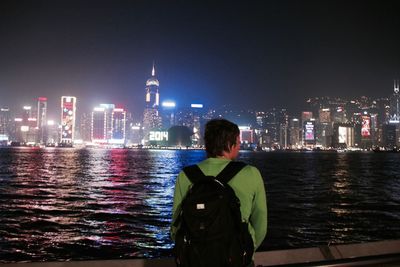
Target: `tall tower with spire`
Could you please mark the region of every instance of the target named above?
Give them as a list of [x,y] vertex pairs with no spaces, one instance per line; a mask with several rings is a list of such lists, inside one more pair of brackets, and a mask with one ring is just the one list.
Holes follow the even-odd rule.
[[151,76],[146,82],[145,93],[145,108],[143,116],[143,130],[144,138],[143,142],[144,144],[148,143],[150,131],[154,130],[158,130],[162,127],[162,123],[161,117],[159,114],[159,103],[160,99],[159,90],[159,82],[155,75],[155,64],[153,63],[152,71]]
[[152,72],[152,76],[147,80],[146,85],[146,108],[157,108],[158,110],[159,102],[159,82],[157,78],[155,76],[155,66],[153,62]]
[[394,80],[394,92],[392,96],[390,98],[390,118],[391,122],[395,122],[399,123],[400,121],[400,103],[399,84],[399,80]]

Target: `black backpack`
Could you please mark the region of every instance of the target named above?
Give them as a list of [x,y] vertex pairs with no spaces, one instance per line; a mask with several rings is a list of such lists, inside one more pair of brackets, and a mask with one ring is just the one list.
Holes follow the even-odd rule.
[[180,212],[174,224],[178,229],[176,235],[174,252],[177,266],[184,267],[220,267],[225,266],[240,267],[247,266],[251,263],[254,250],[254,246],[252,238],[248,230],[248,224],[241,221],[240,202],[232,188],[227,184],[246,164],[242,162],[235,162],[231,161],[216,177],[210,176],[205,176],[198,166],[194,165],[186,167],[183,170],[193,184],[184,198],[181,204]]

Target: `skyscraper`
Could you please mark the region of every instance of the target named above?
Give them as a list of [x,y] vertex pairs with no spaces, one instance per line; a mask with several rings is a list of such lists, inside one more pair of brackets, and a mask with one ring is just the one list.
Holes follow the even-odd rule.
[[46,135],[47,115],[47,98],[43,97],[39,97],[38,99],[37,114],[37,118],[36,122],[37,122],[38,135],[38,139],[39,143],[43,143],[45,142],[47,138]]
[[92,113],[92,142],[100,144],[116,144],[121,145],[125,144],[125,140],[126,136],[125,132],[126,126],[126,111],[121,108],[115,108],[115,104],[100,104],[100,107],[95,107]]
[[7,143],[11,138],[10,133],[11,135],[11,121],[10,112],[9,108],[0,108],[0,146],[2,145],[6,145]]
[[126,112],[124,109],[120,108],[115,108],[112,112],[112,137],[111,142],[115,144],[123,144],[125,143],[126,133]]
[[62,96],[61,99],[61,144],[64,145],[68,145],[68,146],[73,144],[74,138],[76,111],[76,97],[72,96]]
[[155,74],[155,67],[153,63],[152,74],[152,76],[147,80],[146,85],[146,108],[153,108],[158,109],[159,103],[159,81],[156,79]]
[[106,128],[107,115],[106,108],[104,107],[95,107],[92,112],[91,134],[91,138],[92,142],[97,143],[106,143],[107,137],[107,126]]
[[91,129],[92,118],[91,113],[82,113],[80,117],[80,122],[79,129],[80,137],[84,142],[88,142],[91,141]]
[[147,81],[145,91],[146,89],[145,102],[145,108],[143,116],[143,125],[144,143],[147,143],[149,139],[149,131],[156,129],[160,129],[162,125],[162,120],[159,114],[159,82],[155,75],[155,67],[153,63],[152,75]]
[[292,118],[289,122],[289,142],[291,147],[294,148],[298,148],[300,145],[301,147],[301,137],[300,139],[301,129],[299,119],[296,118]]
[[399,123],[400,121],[400,103],[399,84],[399,80],[395,80],[394,83],[394,92],[392,96],[390,98],[390,122],[393,123]]

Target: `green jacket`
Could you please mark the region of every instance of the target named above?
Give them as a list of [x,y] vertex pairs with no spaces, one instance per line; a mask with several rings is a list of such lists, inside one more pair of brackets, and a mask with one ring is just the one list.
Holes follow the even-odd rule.
[[[249,231],[253,238],[255,249],[259,247],[265,237],[267,230],[267,206],[265,189],[263,180],[260,173],[257,168],[247,165],[228,183],[233,189],[240,200],[241,205],[240,210],[241,210],[242,220],[249,223]],[[178,176],[176,182],[174,195],[173,214],[173,219],[171,227],[171,236],[174,241],[177,229],[173,225],[178,213],[177,211],[191,184],[191,183],[182,170]],[[222,158],[209,158],[197,164],[205,175],[216,176],[228,164],[230,160]]]

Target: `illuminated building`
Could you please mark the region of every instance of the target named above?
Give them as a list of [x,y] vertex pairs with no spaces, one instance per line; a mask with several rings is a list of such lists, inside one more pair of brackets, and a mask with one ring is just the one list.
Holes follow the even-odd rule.
[[37,132],[38,134],[37,127],[37,119],[33,117],[32,108],[31,106],[24,106],[23,109],[22,121],[21,130],[22,142],[26,144],[35,144],[37,139]]
[[191,108],[187,107],[182,107],[178,109],[176,113],[176,125],[181,126],[185,126],[189,128],[192,128],[193,126],[193,111]]
[[162,118],[162,124],[164,128],[169,128],[175,125],[175,115],[176,103],[172,101],[164,101],[161,106],[162,108],[161,116]]
[[256,112],[256,120],[257,124],[261,127],[263,126],[263,119],[265,115],[265,112],[259,111],[260,112]]
[[27,125],[28,119],[31,118],[32,118],[32,107],[30,106],[23,106],[23,108],[22,117],[21,115],[24,124]]
[[399,124],[400,122],[400,101],[399,86],[399,82],[398,80],[396,81],[395,79],[394,84],[394,91],[393,95],[390,98],[390,116],[389,123],[395,124]]
[[390,149],[397,147],[396,136],[396,125],[392,124],[384,124],[382,127],[382,144],[385,148]]
[[297,148],[302,145],[301,144],[300,137],[301,131],[299,119],[295,118],[294,118],[289,121],[289,143],[292,148]]
[[354,127],[350,124],[338,123],[334,123],[333,133],[332,146],[335,148],[347,148],[354,147],[355,145],[355,140]]
[[333,111],[333,121],[337,123],[345,123],[347,122],[347,118],[345,109],[343,107],[339,106],[340,107],[336,107]]
[[286,113],[286,110],[282,110],[280,116],[278,117],[279,119],[279,143],[280,147],[287,148],[288,148],[289,142],[289,117]]
[[125,137],[127,147],[128,146],[138,146],[143,138],[142,136],[142,132],[141,123],[134,120],[134,117],[132,113],[127,111],[126,114],[126,123],[125,121],[126,127],[126,132]]
[[362,118],[361,129],[361,147],[364,148],[371,148],[372,146],[372,135],[371,118],[370,114],[367,114],[367,112],[363,112],[365,113],[360,117]]
[[318,111],[322,109],[328,109],[328,107],[331,111],[339,107],[344,107],[348,102],[347,100],[337,97],[331,97],[325,96],[323,97],[314,97],[307,100],[308,107],[309,105],[308,111],[310,111],[314,114],[318,114]]
[[202,140],[202,131],[203,133],[201,122],[201,116],[202,112],[201,111],[203,108],[203,104],[191,104],[192,111],[193,117],[193,125],[192,132],[193,130],[192,141],[192,145],[197,146],[201,145],[203,143]]
[[136,146],[140,146],[143,138],[143,131],[142,127],[140,123],[131,123],[129,126],[129,130],[130,134],[129,139],[129,145]]
[[379,133],[380,133],[379,129],[378,114],[376,113],[370,113],[371,125],[371,138],[372,144],[373,146],[377,146],[379,143],[380,138]]
[[38,99],[37,114],[37,118],[38,138],[39,143],[43,143],[46,141],[47,137],[46,138],[47,132],[47,98],[43,97],[39,97]]
[[120,108],[115,108],[112,112],[112,134],[111,143],[120,144],[124,144],[126,135],[125,133],[126,125],[126,112],[124,109]]
[[324,108],[319,110],[319,122],[322,123],[327,123],[331,122],[331,113],[329,108]]
[[311,121],[309,120],[313,119],[313,112],[307,111],[303,111],[301,114],[301,123],[304,127],[304,125],[306,121]]
[[[288,127],[288,118],[287,113],[285,109],[277,109],[273,108],[266,112],[256,112],[255,117],[258,125],[261,128],[256,131],[263,135],[259,137],[260,143],[262,146],[271,147],[275,147],[279,145],[283,146],[287,146],[288,131],[287,133]],[[263,139],[260,140],[260,137]]]
[[257,129],[256,127],[255,132],[255,133],[257,141],[257,145],[262,149],[266,149],[270,147],[270,139],[267,133],[269,132],[264,128],[263,129],[265,114],[265,112],[261,111],[257,111],[256,113],[255,111]]
[[91,134],[91,138],[92,142],[100,144],[116,144],[121,145],[125,144],[126,113],[125,109],[119,108],[115,108],[115,105],[111,104],[100,104],[100,107],[95,107],[92,113]]
[[0,146],[3,145],[7,145],[7,143],[11,138],[11,121],[10,112],[9,108],[1,108],[0,111]]
[[203,144],[203,140],[202,138],[204,130],[205,119],[204,118],[204,105],[196,103],[197,104],[191,104],[190,107],[185,107],[178,109],[176,113],[175,120],[177,126],[184,126],[189,128],[192,132],[191,140],[193,146],[199,146]]
[[76,107],[76,101],[77,101],[76,97],[72,96],[62,96],[61,99],[61,132],[60,143],[63,145],[72,145],[74,141],[75,133],[75,129]]
[[247,126],[239,126],[240,133],[241,149],[253,149],[254,143],[255,145],[254,130]]
[[315,120],[313,119],[308,120],[310,121],[304,121],[303,128],[303,135],[304,145],[307,146],[314,146],[316,143],[315,124]]
[[145,99],[145,108],[143,116],[143,126],[144,138],[143,142],[148,144],[149,139],[149,135],[150,131],[162,128],[162,120],[159,114],[159,101],[160,97],[159,92],[159,82],[155,76],[155,67],[153,63],[152,76],[146,81],[146,85],[145,92],[146,90]]
[[313,112],[309,111],[303,111],[301,114],[301,124],[302,130],[301,139],[303,146],[305,143],[305,138],[304,140],[305,134],[305,132],[304,131],[306,122],[311,120],[312,118],[313,120]]
[[51,146],[55,146],[55,144],[59,143],[60,139],[59,129],[59,125],[53,120],[48,120],[47,123],[47,136],[46,145]]
[[106,116],[106,112],[104,107],[95,107],[92,113],[91,134],[91,138],[92,142],[101,143],[106,143],[107,137]]
[[377,105],[378,121],[378,127],[382,127],[383,124],[388,123],[390,116],[390,100],[387,98],[381,98],[376,100]]
[[14,118],[14,125],[12,141],[18,143],[23,143],[23,139],[22,134],[23,131],[26,131],[26,126],[23,126],[22,120],[23,121],[21,117],[16,117],[18,118]]
[[155,67],[153,63],[152,74],[152,76],[146,82],[146,108],[158,108],[159,104],[159,81],[156,79],[155,74]]
[[[359,109],[359,104],[357,100],[350,100],[345,106],[345,116],[347,120],[348,121],[343,122],[340,118],[340,112],[336,111],[336,113],[334,113],[334,122],[342,123],[351,122],[355,123],[355,119],[354,114],[357,114],[361,112],[360,107]],[[336,114],[337,113],[339,114]]]
[[28,145],[32,145],[36,143],[37,141],[37,119],[33,117],[32,116],[32,110],[31,106],[24,106],[22,112],[21,116],[14,119],[14,125],[15,127],[13,136],[12,140],[18,143]]
[[333,123],[331,122],[318,122],[316,125],[316,132],[315,130],[316,138],[316,145],[319,146],[327,148],[332,146],[333,127]]
[[83,140],[85,142],[90,142],[92,138],[91,136],[92,122],[92,118],[91,113],[82,113],[80,117],[80,121],[79,134],[80,134],[79,138]]

